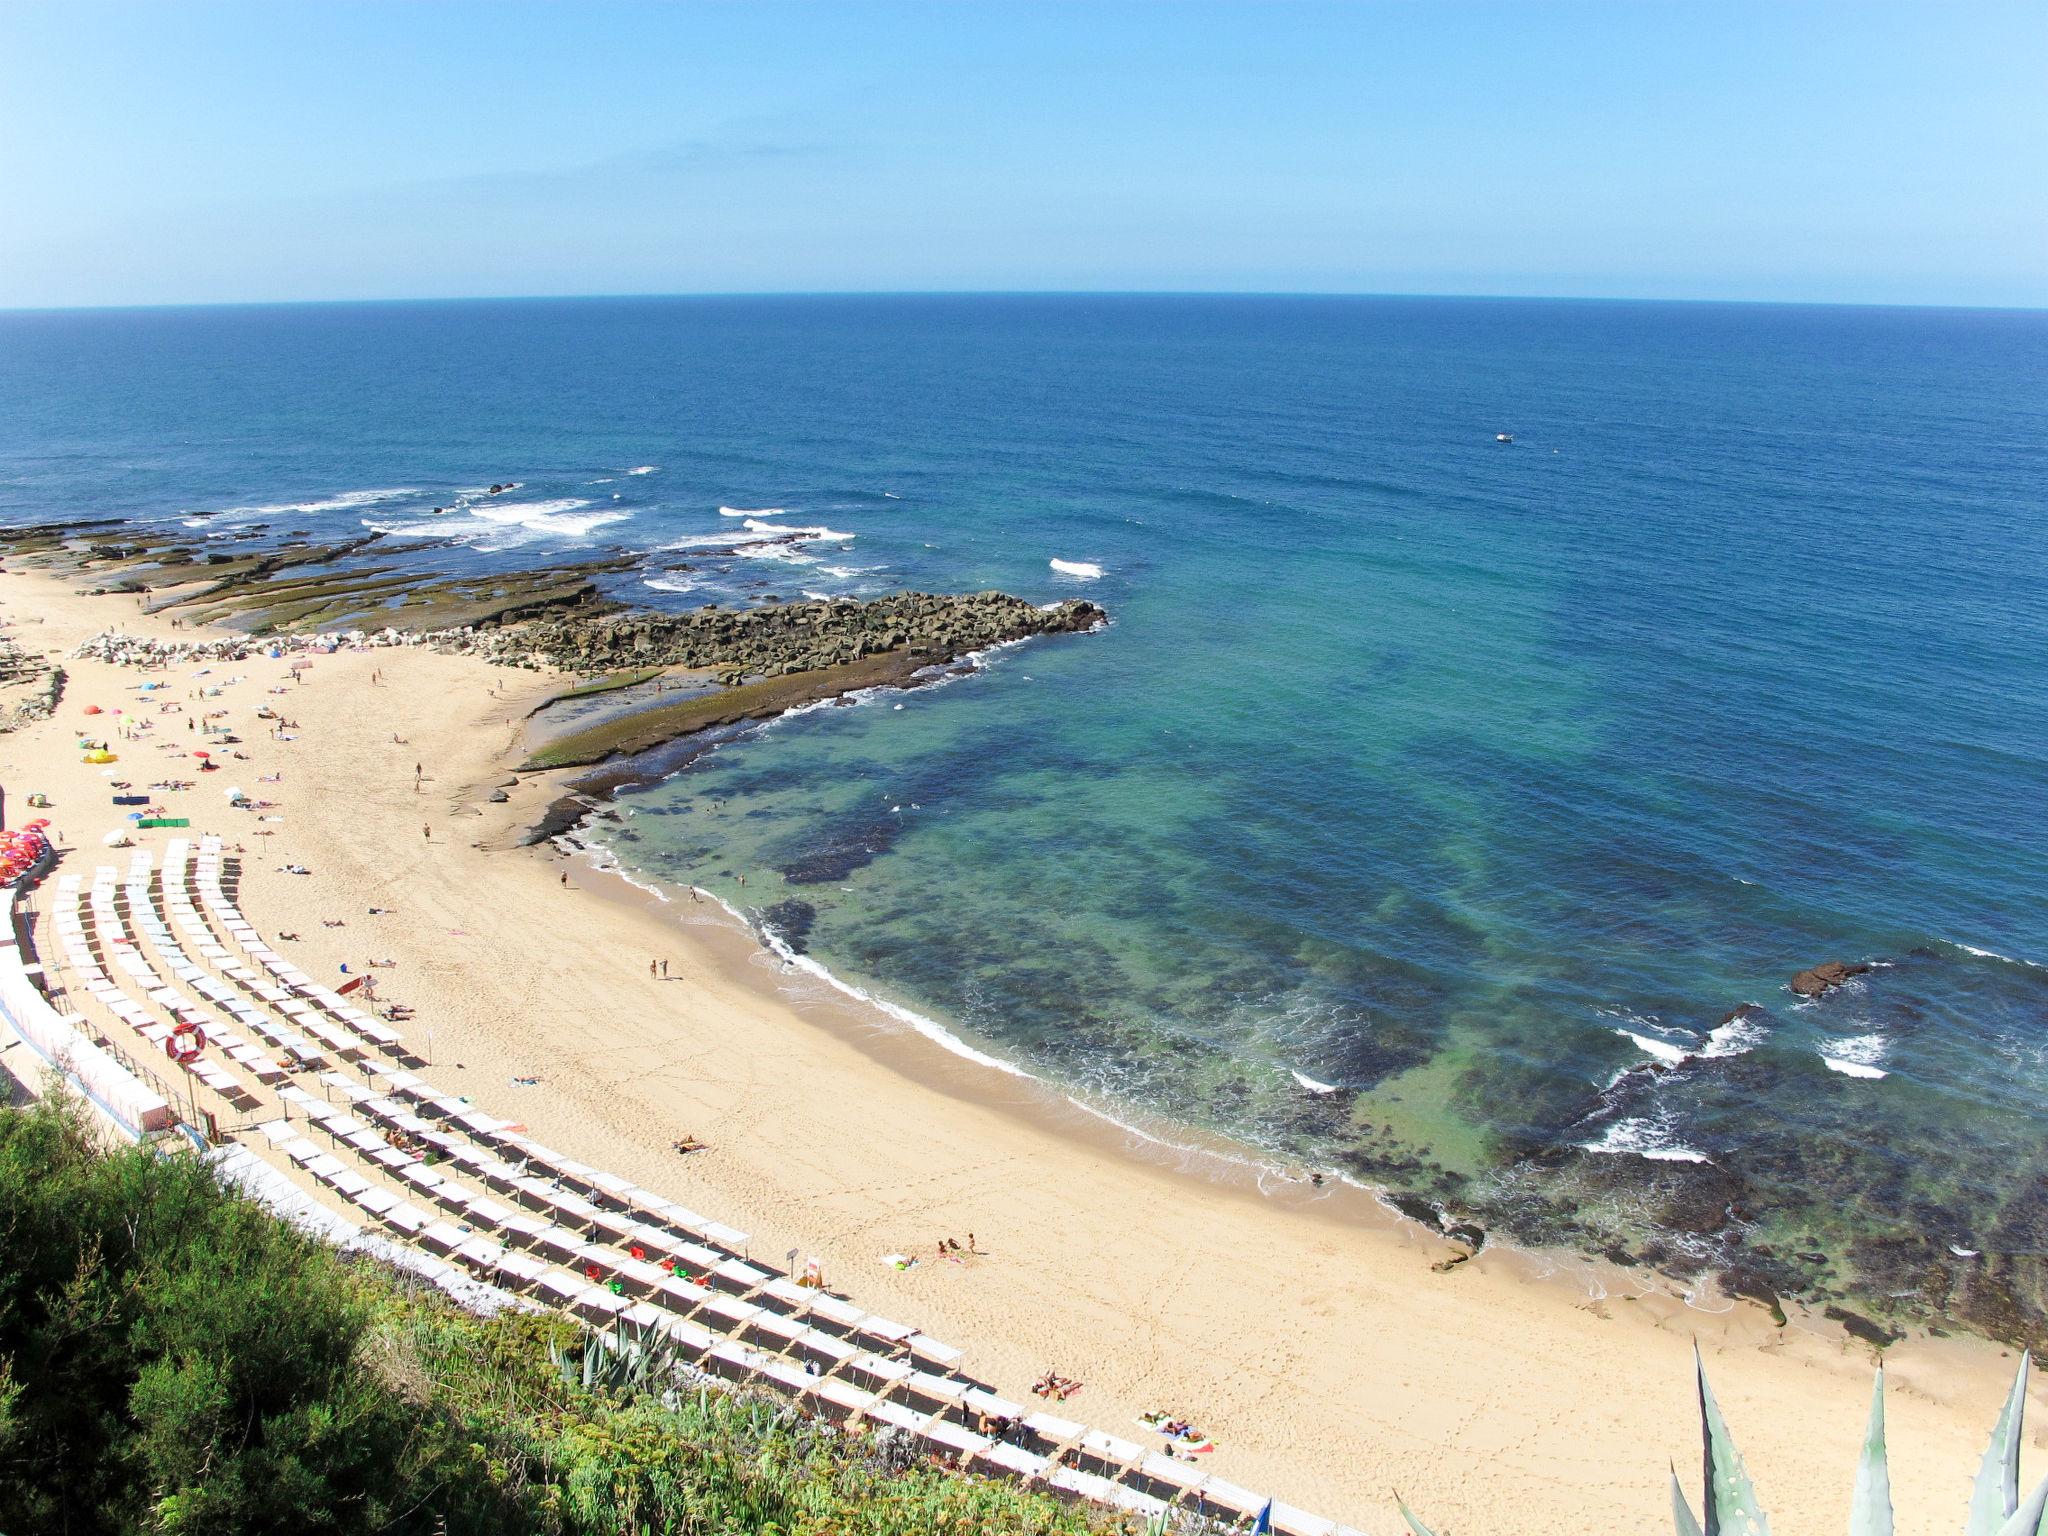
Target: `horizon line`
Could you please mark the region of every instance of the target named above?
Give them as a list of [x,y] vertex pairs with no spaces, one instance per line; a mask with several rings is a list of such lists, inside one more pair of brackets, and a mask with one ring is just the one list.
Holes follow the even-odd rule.
[[558,303],[667,300],[748,299],[950,298],[1355,299],[1457,302],[1532,302],[1614,305],[1684,305],[1738,307],[1879,309],[2028,314],[2048,313],[2048,305],[1828,299],[1783,299],[1519,293],[1435,293],[1418,291],[1158,288],[999,288],[977,289],[864,288],[860,289],[746,289],[271,299],[182,300],[142,303],[0,305],[0,316],[395,305]]

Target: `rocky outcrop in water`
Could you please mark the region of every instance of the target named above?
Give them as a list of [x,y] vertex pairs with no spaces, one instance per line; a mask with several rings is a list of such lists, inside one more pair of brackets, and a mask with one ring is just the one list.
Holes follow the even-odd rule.
[[1790,986],[1795,993],[1808,998],[1821,997],[1856,976],[1867,972],[1872,968],[1866,964],[1848,965],[1838,961],[1830,961],[1799,972],[1791,979]]
[[796,674],[900,650],[944,660],[1029,636],[1086,631],[1106,617],[1096,605],[1076,599],[1044,610],[1011,595],[989,591],[968,595],[897,594],[865,602],[850,600],[814,601],[731,610],[707,607],[685,614],[635,612],[588,616],[568,613],[544,618],[487,641],[480,647],[500,661],[529,660],[583,673],[658,665],[719,669],[723,680]]

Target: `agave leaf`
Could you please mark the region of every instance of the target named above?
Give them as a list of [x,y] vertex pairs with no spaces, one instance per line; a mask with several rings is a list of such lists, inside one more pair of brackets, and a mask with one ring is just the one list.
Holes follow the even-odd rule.
[[2039,1536],[2048,1530],[2048,1478],[2044,1478],[2024,1500],[2017,1502],[2015,1510],[1998,1529],[1996,1536]]
[[1674,1468],[1671,1477],[1671,1494],[1674,1525],[1676,1536],[1702,1536],[1701,1528],[1683,1492]]
[[1756,1493],[1706,1380],[1703,1362],[1695,1345],[1697,1382],[1702,1418],[1704,1449],[1704,1536],[1769,1536],[1768,1521],[1757,1502]]
[[2030,1356],[2023,1351],[2009,1398],[1995,1426],[1974,1485],[1965,1536],[1999,1536],[2004,1523],[2015,1511],[2018,1504],[2018,1466]]
[[1893,1517],[1886,1450],[1883,1399],[1884,1371],[1881,1363],[1877,1370],[1866,1437],[1855,1480],[1850,1523],[1850,1536],[1893,1536]]
[[1399,1510],[1414,1536],[1434,1536],[1433,1532],[1419,1520],[1397,1494],[1396,1499]]

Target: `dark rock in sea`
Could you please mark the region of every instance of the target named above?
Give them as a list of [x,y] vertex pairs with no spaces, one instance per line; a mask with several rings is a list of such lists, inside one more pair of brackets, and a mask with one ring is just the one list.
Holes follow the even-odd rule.
[[814,847],[792,862],[778,866],[785,879],[792,884],[820,884],[838,881],[887,852],[904,829],[901,816],[886,815],[838,825],[829,830],[824,846]]
[[1853,977],[1868,972],[1872,967],[1864,964],[1850,965],[1837,961],[1830,961],[1799,972],[1791,979],[1790,986],[1795,993],[1808,998],[1820,997],[1840,986]]
[[1433,1230],[1439,1231],[1443,1230],[1441,1209],[1434,1203],[1418,1195],[1399,1192],[1387,1192],[1386,1201],[1402,1214],[1412,1220]]
[[1824,1308],[1823,1315],[1830,1320],[1840,1323],[1851,1336],[1881,1350],[1905,1336],[1900,1332],[1885,1327],[1842,1307],[1831,1304]]
[[1447,1235],[1453,1239],[1464,1244],[1476,1254],[1483,1249],[1488,1239],[1488,1234],[1484,1228],[1473,1223],[1460,1221],[1448,1224],[1444,1229]]
[[524,839],[525,845],[531,846],[546,842],[572,831],[591,811],[597,802],[586,796],[572,793],[560,797],[553,801]]
[[765,908],[760,915],[763,927],[771,931],[796,954],[807,953],[807,941],[816,919],[816,909],[809,903],[796,899],[788,899]]
[[1776,1325],[1780,1327],[1786,1326],[1787,1320],[1777,1290],[1763,1275],[1752,1269],[1734,1267],[1724,1270],[1719,1277],[1719,1283],[1724,1292],[1732,1298],[1755,1300],[1764,1305],[1771,1314]]

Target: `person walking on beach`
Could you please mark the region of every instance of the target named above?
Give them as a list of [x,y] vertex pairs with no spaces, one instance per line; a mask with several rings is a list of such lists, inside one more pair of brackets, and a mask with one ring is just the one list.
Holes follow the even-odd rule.
[[649,967],[649,972],[651,980],[657,976],[657,962],[650,958]]
[[431,834],[430,825],[423,823],[423,839],[430,840]]
[[669,962],[664,958],[660,963],[660,974],[662,979],[667,979],[669,974]]

